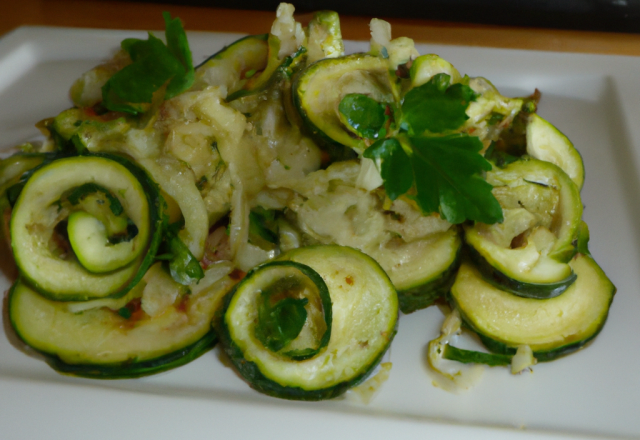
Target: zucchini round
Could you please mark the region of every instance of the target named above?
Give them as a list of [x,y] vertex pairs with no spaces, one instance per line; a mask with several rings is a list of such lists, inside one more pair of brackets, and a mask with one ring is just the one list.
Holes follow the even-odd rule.
[[386,271],[398,292],[400,310],[406,314],[428,307],[439,297],[444,297],[453,282],[460,260],[462,242],[458,228],[452,227],[448,231],[436,234],[432,237],[403,244],[397,248],[393,249],[386,247],[371,254]]
[[[268,273],[273,269],[272,262],[252,270],[226,299],[222,323],[221,340],[225,350],[236,368],[253,388],[263,393],[280,398],[300,400],[321,400],[335,397],[364,380],[379,362],[389,346],[394,335],[398,316],[398,302],[396,292],[387,275],[373,259],[352,248],[337,246],[312,246],[294,250],[282,255],[278,263],[289,262],[308,266],[324,280],[330,296],[332,305],[332,320],[328,345],[312,357],[302,360],[295,360],[265,347],[256,334],[259,303],[258,299],[263,289],[270,287],[274,280]],[[311,315],[313,308],[305,306]]]
[[528,154],[537,159],[550,162],[558,166],[567,174],[580,190],[583,186],[585,173],[583,161],[579,152],[568,138],[549,122],[534,113],[530,117],[526,127],[526,150]]
[[503,208],[504,220],[501,224],[487,225],[479,223],[465,226],[465,241],[473,249],[472,253],[487,278],[499,283],[517,294],[521,292],[526,296],[537,296],[544,298],[559,294],[573,282],[574,277],[567,263],[576,252],[575,242],[581,222],[582,204],[577,187],[560,168],[550,163],[526,157],[501,169],[497,168],[487,174],[487,181],[494,186],[493,192]]
[[549,361],[572,352],[582,347],[597,335],[605,323],[616,288],[592,258],[578,253],[570,263],[577,276],[576,281],[559,296],[544,300],[522,298],[500,289],[485,281],[477,269],[467,263],[462,264],[451,290],[451,299],[454,307],[458,309],[464,322],[479,335],[486,347],[491,351],[504,354],[514,354],[518,346],[525,345],[530,346],[536,358],[541,361]]
[[[59,159],[41,167],[28,180],[13,209],[11,223],[11,240],[16,262],[24,279],[46,297],[62,301],[80,301],[99,298],[124,296],[139,281],[153,261],[162,237],[162,214],[165,204],[156,186],[143,171],[126,159],[111,155],[94,155]],[[104,227],[114,235],[93,248],[77,234],[81,232],[70,221],[71,250],[65,245],[64,224],[76,212],[84,212],[93,217],[97,217]],[[119,264],[100,263],[100,255],[94,255],[88,265],[87,258],[92,252],[100,254],[100,246],[106,253],[120,254]]]
[[225,85],[230,93],[242,89],[246,82],[258,72],[263,70],[267,64],[269,47],[268,42],[268,33],[243,37],[220,50],[208,58],[197,67],[195,73],[194,90],[204,89],[208,86],[216,86]]
[[150,375],[186,364],[214,346],[217,337],[211,329],[211,321],[218,307],[220,296],[227,292],[231,283],[222,283],[223,292],[217,292],[215,288],[192,295],[187,295],[160,315],[152,318],[148,316],[135,320],[125,318],[117,311],[102,306],[77,313],[70,310],[67,303],[50,300],[41,296],[21,280],[14,284],[9,294],[9,316],[12,327],[23,342],[44,355],[48,364],[57,371],[78,376],[106,379],[129,378]]
[[381,103],[394,102],[394,94],[387,62],[382,58],[365,54],[353,54],[342,57],[323,59],[311,65],[301,73],[294,83],[294,102],[311,133],[330,151],[347,147],[359,153],[363,152],[367,147],[365,140],[354,135],[340,120],[338,106],[345,95],[353,93],[366,95]]

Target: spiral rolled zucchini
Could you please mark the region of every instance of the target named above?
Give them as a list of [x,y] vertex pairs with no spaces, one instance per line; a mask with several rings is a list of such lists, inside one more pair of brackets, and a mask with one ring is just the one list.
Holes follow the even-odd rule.
[[15,259],[23,279],[45,297],[59,301],[83,301],[107,297],[116,298],[125,295],[142,277],[153,262],[162,237],[162,215],[165,203],[155,184],[145,172],[123,157],[112,155],[91,155],[58,159],[39,168],[27,181],[13,208],[10,233]]

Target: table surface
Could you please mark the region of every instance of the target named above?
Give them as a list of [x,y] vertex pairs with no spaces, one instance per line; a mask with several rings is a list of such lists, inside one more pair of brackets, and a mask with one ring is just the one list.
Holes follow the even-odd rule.
[[[240,10],[142,3],[130,3],[115,1],[91,0],[21,0],[8,2],[3,7],[0,16],[0,36],[20,26],[29,25],[115,29],[161,29],[163,25],[161,12],[165,10],[182,19],[188,31],[208,31],[254,33],[267,33],[274,18],[274,12]],[[640,34],[575,31],[482,25],[411,19],[388,19],[392,26],[394,36],[408,36],[416,41],[425,43],[573,52],[626,55],[640,55]],[[344,39],[369,39],[368,23],[371,17],[365,16],[341,16],[341,25]],[[311,14],[300,14],[295,17],[304,24],[310,19]]]

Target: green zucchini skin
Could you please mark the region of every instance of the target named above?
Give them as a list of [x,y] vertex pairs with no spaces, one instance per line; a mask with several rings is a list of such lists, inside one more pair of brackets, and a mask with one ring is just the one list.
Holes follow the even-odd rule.
[[[356,279],[364,273],[375,274],[377,280],[367,279],[374,286],[384,285],[387,292],[394,294],[388,296],[389,303],[381,306],[380,314],[392,317],[391,322],[385,322],[385,335],[380,341],[372,343],[375,347],[366,364],[349,366],[353,373],[333,372],[327,382],[309,384],[301,383],[296,386],[297,377],[304,377],[304,368],[309,365],[313,369],[314,363],[328,358],[330,352],[341,347],[340,342],[333,346],[330,339],[328,347],[315,357],[301,361],[287,361],[288,367],[301,368],[294,377],[279,380],[269,376],[268,371],[272,371],[275,363],[283,361],[266,360],[260,355],[256,355],[259,361],[249,360],[243,348],[236,341],[230,321],[235,321],[232,316],[235,297],[243,287],[243,283],[251,283],[256,273],[260,271],[260,266],[252,270],[225,298],[218,330],[220,337],[221,346],[239,373],[251,387],[260,392],[274,397],[291,400],[317,401],[337,397],[366,379],[383,358],[396,332],[398,312],[397,296],[390,281],[382,269],[373,259],[354,249],[335,245],[312,246],[291,251],[282,255],[278,261],[292,261],[311,266],[314,271],[316,262],[325,260],[336,254],[346,254],[348,259],[356,258],[364,260],[365,270],[354,271]],[[343,323],[336,323],[336,292],[330,288],[336,281],[327,279],[332,276],[325,270],[319,270],[319,274],[327,283],[333,304],[333,328],[340,327]],[[332,378],[336,375],[344,376],[344,380]],[[323,376],[327,374],[325,371],[317,373]],[[354,339],[350,339],[347,343],[353,343]],[[344,312],[337,315],[345,317]]]
[[[68,292],[63,289],[56,290],[43,286],[39,279],[24,270],[18,257],[16,262],[20,271],[22,279],[42,295],[50,299],[60,301],[84,301],[99,297],[110,298],[118,298],[123,296],[137,285],[153,262],[163,237],[164,221],[164,212],[166,208],[166,203],[161,195],[158,187],[144,171],[127,158],[111,154],[100,153],[82,156],[77,158],[98,158],[114,162],[124,167],[140,184],[146,197],[149,209],[149,218],[148,225],[149,231],[146,251],[132,263],[138,266],[129,278],[119,285],[115,287],[106,295],[98,296],[93,292],[84,290]],[[13,253],[17,255],[16,249],[19,240],[12,239]],[[40,170],[44,170],[48,164],[55,165],[59,161],[55,160],[44,165]],[[19,206],[23,193],[17,201],[14,215]],[[75,160],[75,157],[68,157],[60,160]]]
[[[323,389],[317,390],[307,390],[301,387],[283,386],[265,376],[256,363],[244,359],[244,355],[242,351],[231,339],[227,325],[223,326],[220,335],[221,344],[225,353],[233,362],[235,367],[240,374],[250,385],[255,390],[270,396],[289,400],[310,401],[318,401],[330,399],[337,397],[345,393],[349,389],[363,382],[380,362],[386,352],[381,353],[374,361],[371,368],[359,375],[351,379]],[[227,305],[225,300],[225,311]]]
[[[75,313],[66,309],[65,303],[47,300],[18,278],[9,291],[7,305],[9,322],[17,337],[25,344],[43,356],[46,363],[57,372],[74,376],[98,379],[122,379],[143,377],[170,370],[186,364],[196,359],[214,347],[218,340],[217,332],[211,328],[211,321],[219,307],[221,296],[229,291],[232,283],[225,281],[215,290],[199,294],[197,300],[186,307],[187,321],[178,312],[172,311],[170,315],[162,314],[156,318],[135,322],[124,328],[128,320],[120,317],[118,312],[99,309]],[[175,332],[162,334],[165,327],[174,328]],[[150,331],[155,332],[152,338]],[[91,313],[83,317],[83,313]],[[105,350],[106,356],[100,350]]]
[[148,376],[164,372],[188,364],[214,348],[218,340],[217,333],[212,330],[195,343],[184,348],[155,359],[139,362],[135,361],[115,364],[98,365],[86,364],[69,364],[64,362],[58,357],[43,353],[45,360],[50,367],[60,373],[78,377],[113,380],[118,379],[130,379]]
[[[293,97],[294,103],[309,133],[329,155],[332,161],[350,160],[357,157],[357,153],[366,150],[365,140],[353,137],[337,120],[326,122],[321,115],[315,115],[308,104],[306,95],[319,92],[313,89],[314,85],[320,87],[325,86],[330,78],[321,79],[321,72],[331,71],[331,66],[343,65],[348,66],[354,71],[359,70],[388,75],[385,62],[377,57],[366,54],[358,53],[337,58],[330,58],[322,59],[310,65],[298,75],[293,84]],[[390,79],[387,79],[388,95],[392,96]],[[378,72],[373,71],[373,64],[378,68]],[[326,127],[319,126],[321,122],[325,122]],[[337,110],[338,101],[334,104]]]
[[242,46],[247,45],[260,44],[260,42],[267,42],[269,34],[260,34],[256,35],[248,35],[239,39],[224,47],[207,58],[197,66],[194,68],[197,70],[205,67],[208,62],[215,59],[221,59],[228,58],[234,55],[237,50],[242,48]]
[[439,298],[445,298],[455,280],[456,274],[461,262],[462,248],[460,248],[454,261],[448,269],[442,273],[435,279],[427,283],[405,290],[398,290],[398,298],[401,312],[405,314],[409,314],[413,312],[430,306]]
[[538,284],[522,282],[509,277],[495,268],[490,264],[473,247],[467,247],[467,252],[470,258],[486,280],[497,287],[521,297],[537,299],[547,299],[556,297],[562,294],[577,279],[577,275],[573,272],[565,279],[556,283]]
[[[559,311],[551,304],[571,298],[572,303],[561,306],[560,310],[566,312],[559,318],[553,318],[543,331],[558,329],[559,335],[552,337],[548,334],[542,337],[536,333],[536,329],[529,328],[525,337],[521,328],[516,334],[512,329],[506,330],[498,321],[487,326],[480,324],[488,316],[485,311],[480,315],[472,308],[465,311],[471,303],[464,299],[461,305],[456,289],[462,292],[464,288],[454,285],[448,298],[452,306],[459,310],[464,326],[475,332],[488,350],[496,354],[515,355],[518,345],[531,345],[534,357],[539,361],[544,362],[551,361],[574,352],[584,347],[596,337],[602,329],[607,319],[610,307],[617,289],[593,259],[586,255],[578,254],[571,263],[577,275],[577,281],[559,297],[542,300],[526,298],[518,298],[513,304],[531,301],[530,305],[535,305],[534,310],[545,309],[544,315],[554,315]],[[484,293],[483,300],[488,307],[499,308],[496,312],[508,319],[513,316],[514,310],[513,305],[500,306],[495,301],[496,296],[491,291],[494,287],[488,289],[482,288]],[[521,321],[525,327],[530,321],[530,310],[516,309],[523,314],[514,324],[520,328]],[[598,308],[590,310],[584,310],[584,304]],[[566,327],[566,323],[572,323],[572,327]],[[580,309],[580,300],[584,303]],[[475,319],[471,314],[479,315]],[[477,287],[471,286],[476,291]]]

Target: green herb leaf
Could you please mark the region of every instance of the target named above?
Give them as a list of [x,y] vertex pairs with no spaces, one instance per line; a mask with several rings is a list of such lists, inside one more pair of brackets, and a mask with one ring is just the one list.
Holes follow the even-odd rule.
[[466,85],[458,83],[450,86],[450,75],[441,73],[435,75],[426,83],[412,89],[405,95],[402,105],[403,122],[407,122],[410,134],[421,135],[426,132],[435,133],[442,133],[460,128],[468,118],[466,110],[470,102],[475,100],[476,95],[471,88]]
[[192,59],[185,32],[179,19],[171,20],[169,15],[165,13],[166,33],[167,45],[159,39],[150,34],[147,40],[133,39],[126,39],[122,41],[121,46],[131,57],[132,63],[114,74],[102,88],[103,104],[108,110],[137,114],[144,112],[153,99],[153,94],[166,85],[164,98],[168,99],[182,92],[190,87],[194,80],[194,69],[192,63]]
[[183,68],[183,72],[173,78],[167,87],[165,95],[165,99],[169,99],[181,93],[190,87],[193,83],[195,79],[195,71],[192,60],[192,55],[184,29],[181,20],[177,18],[172,19],[169,13],[165,11],[163,15],[165,22],[165,35],[168,49],[180,62]]
[[372,139],[377,139],[386,122],[385,113],[386,106],[365,95],[353,93],[344,96],[339,105],[339,114],[341,122],[354,133],[363,138]]
[[118,315],[125,319],[130,319],[132,315],[132,313],[130,309],[126,307],[123,307],[118,310]]
[[155,258],[169,261],[169,271],[173,279],[177,282],[183,285],[189,285],[200,280],[204,277],[204,272],[198,261],[179,237],[178,233],[183,224],[182,222],[177,222],[168,226],[165,231],[165,236],[164,253]]
[[300,299],[287,297],[271,305],[271,291],[262,292],[262,300],[259,306],[258,314],[259,318],[255,333],[257,338],[262,342],[265,347],[274,352],[280,351],[299,335],[307,319],[307,312],[304,306],[308,303],[308,299],[304,298]]
[[257,207],[250,211],[249,218],[249,240],[258,241],[264,240],[272,244],[277,244],[278,240],[278,227],[276,221],[275,211],[266,209],[259,207]]
[[482,178],[481,172],[491,170],[491,164],[478,153],[482,148],[482,143],[478,138],[460,134],[456,134],[440,137],[411,137],[413,149],[412,165],[416,187],[415,200],[425,213],[440,212],[443,218],[455,225],[470,220],[491,224],[502,221],[502,208],[491,192],[492,186]]
[[413,184],[413,176],[411,172],[406,172],[412,169],[411,160],[396,138],[389,138],[391,139],[380,140],[376,142],[363,153],[364,157],[374,160],[379,168],[386,192],[389,198],[393,200],[410,190]]

